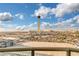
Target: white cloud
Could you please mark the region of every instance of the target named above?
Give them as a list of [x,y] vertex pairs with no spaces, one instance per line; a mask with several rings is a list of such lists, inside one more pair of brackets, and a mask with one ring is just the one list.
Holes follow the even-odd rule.
[[41,25],[41,29],[51,29],[53,24],[52,24],[48,22],[42,22]]
[[26,27],[24,26],[18,26],[15,24],[11,24],[10,22],[6,23],[3,21],[10,21],[14,18],[12,17],[16,17],[14,16],[21,18],[19,19],[23,19],[25,17],[23,15],[19,14],[13,15],[9,12],[4,12],[0,13],[0,31],[15,31],[20,29],[21,30],[22,30]]
[[[63,30],[67,29],[65,30],[69,29],[73,29],[71,28],[78,29],[78,26],[76,28],[75,25],[78,25],[79,25],[79,15],[74,16],[73,18],[67,19],[63,21],[55,23],[45,22],[41,22],[40,28],[42,29],[40,30],[46,30],[50,29],[57,30]],[[8,30],[9,30],[12,31],[10,30],[17,31],[26,31],[33,30],[37,30],[37,25],[38,27],[37,22],[35,22],[27,25],[17,26],[13,27],[9,27]],[[16,28],[15,29],[15,27],[16,27]],[[2,28],[1,27],[1,29],[2,29]]]
[[71,27],[74,27],[75,25],[76,24],[71,24]]
[[79,12],[79,4],[77,3],[73,3],[69,4],[59,4],[55,7],[57,8],[52,8],[51,12],[53,13],[51,14],[55,14],[56,17],[61,17],[65,15],[65,14],[69,14],[75,12]]
[[[75,27],[75,25],[79,25],[79,15],[77,15],[72,18],[64,20],[60,22],[55,23],[45,22],[41,22],[40,26],[41,28],[41,30],[54,29],[52,30],[56,29],[54,30],[60,30],[58,29],[63,30],[61,29],[65,30],[66,28],[66,30],[72,28],[76,29],[78,27]],[[20,26],[18,26],[19,29],[26,30],[37,30],[37,22],[35,22],[28,25]]]
[[33,16],[37,16],[40,15],[42,19],[43,18],[47,17],[48,14],[51,14],[56,16],[57,17],[62,17],[67,14],[76,13],[74,12],[79,12],[79,3],[74,3],[68,4],[64,3],[62,4],[58,4],[55,8],[51,8],[43,6],[39,6],[41,7],[39,9],[35,10]]
[[22,20],[24,19],[24,15],[17,13],[19,14],[15,14],[15,16]]
[[51,26],[57,28],[62,29],[67,29],[72,28],[76,29],[75,26],[78,28],[79,27],[75,25],[79,25],[79,15],[77,15],[72,18],[68,19],[67,19],[64,21],[59,22],[52,25],[54,26]]
[[[52,24],[48,22],[42,22],[40,25],[41,30],[47,29],[51,29],[52,28]],[[35,23],[32,23],[28,25],[27,26],[25,29],[30,30],[37,30],[37,26],[38,26],[37,22],[33,22]]]
[[13,17],[11,13],[7,12],[2,12],[4,13],[0,13],[0,21],[7,21],[12,20],[12,16]]
[[72,19],[76,20],[77,23],[79,23],[79,15],[76,16]]
[[48,8],[44,6],[40,6],[40,7],[37,11],[36,9],[33,15],[36,16],[41,16],[41,18],[45,18],[50,11],[50,8]]
[[[37,22],[33,22],[35,23],[32,23],[28,25],[17,26],[16,29],[16,30],[25,31],[33,30],[37,30],[37,25],[38,27]],[[52,24],[48,22],[43,22],[40,24],[40,28],[43,30],[46,29],[50,29],[52,26]]]
[[[41,30],[47,29],[51,29],[52,25],[51,23],[47,22],[41,22],[40,26]],[[38,26],[37,22],[36,22],[29,24],[27,27],[28,30],[37,30],[37,26]]]
[[36,30],[37,28],[37,22],[33,22],[35,23],[32,23],[28,25],[27,26],[27,30]]
[[26,27],[33,27],[38,24],[37,23],[37,22],[35,22],[30,24]]
[[[78,26],[75,25],[79,25],[79,15],[74,16],[73,18],[67,19],[63,21],[55,23],[45,22],[41,22],[41,26],[40,24],[41,30],[54,29],[52,30],[56,29],[54,30],[59,30],[60,28],[60,30],[64,29],[62,30],[67,29],[74,28],[74,29],[78,29]],[[15,26],[9,25],[11,26],[7,26],[7,30],[4,31],[26,31],[33,30],[37,30],[37,22],[32,23],[27,25]],[[6,28],[1,28],[1,30],[4,30]],[[76,26],[77,27],[75,27],[75,26]]]
[[17,30],[21,29],[21,26],[17,26],[16,29]]
[[18,26],[17,25],[16,30],[24,30],[26,27],[26,25],[21,25],[23,26]]
[[16,26],[16,30],[23,31],[35,30],[37,25],[37,22],[33,22],[35,23],[32,23],[28,25]]

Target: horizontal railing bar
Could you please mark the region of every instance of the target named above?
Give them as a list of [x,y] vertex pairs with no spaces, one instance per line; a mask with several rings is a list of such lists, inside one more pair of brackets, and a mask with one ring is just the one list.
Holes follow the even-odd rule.
[[79,48],[70,48],[69,50],[73,52],[79,52]]
[[33,51],[31,50],[38,51],[68,51],[69,50],[75,52],[79,52],[79,48],[75,49],[77,48],[68,48],[56,47],[28,47],[26,48],[0,48],[0,52],[9,52],[22,51]]
[[79,52],[79,48],[70,48],[58,47],[29,47],[25,48],[0,48],[0,52],[14,52],[18,51],[16,52],[21,51],[31,51],[31,56],[34,56],[35,55],[35,51],[64,51],[68,54],[65,55],[70,56],[71,56],[71,52]]

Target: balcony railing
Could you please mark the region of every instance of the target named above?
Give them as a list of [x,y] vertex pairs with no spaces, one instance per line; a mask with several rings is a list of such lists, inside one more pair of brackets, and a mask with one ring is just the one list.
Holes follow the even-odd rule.
[[66,48],[54,47],[55,48],[51,47],[29,47],[27,48],[0,48],[0,52],[11,52],[24,51],[31,51],[31,56],[35,56],[35,51],[65,51],[67,56],[71,56],[71,52],[79,52],[79,48]]

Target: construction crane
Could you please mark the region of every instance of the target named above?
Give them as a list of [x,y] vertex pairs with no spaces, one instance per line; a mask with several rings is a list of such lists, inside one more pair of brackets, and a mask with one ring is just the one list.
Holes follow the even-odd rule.
[[40,32],[40,16],[36,16],[38,17],[38,32]]

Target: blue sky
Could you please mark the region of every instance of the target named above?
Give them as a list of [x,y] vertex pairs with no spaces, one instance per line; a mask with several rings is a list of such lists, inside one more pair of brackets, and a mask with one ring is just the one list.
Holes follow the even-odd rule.
[[76,3],[75,5],[75,3],[71,4],[67,4],[51,3],[3,3],[1,4],[0,2],[0,31],[18,31],[18,30],[22,31],[33,30],[37,30],[37,16],[40,15],[41,17],[40,22],[41,20],[41,30],[50,30],[48,29],[53,30],[65,30],[74,29],[78,30],[79,26],[79,4]]

